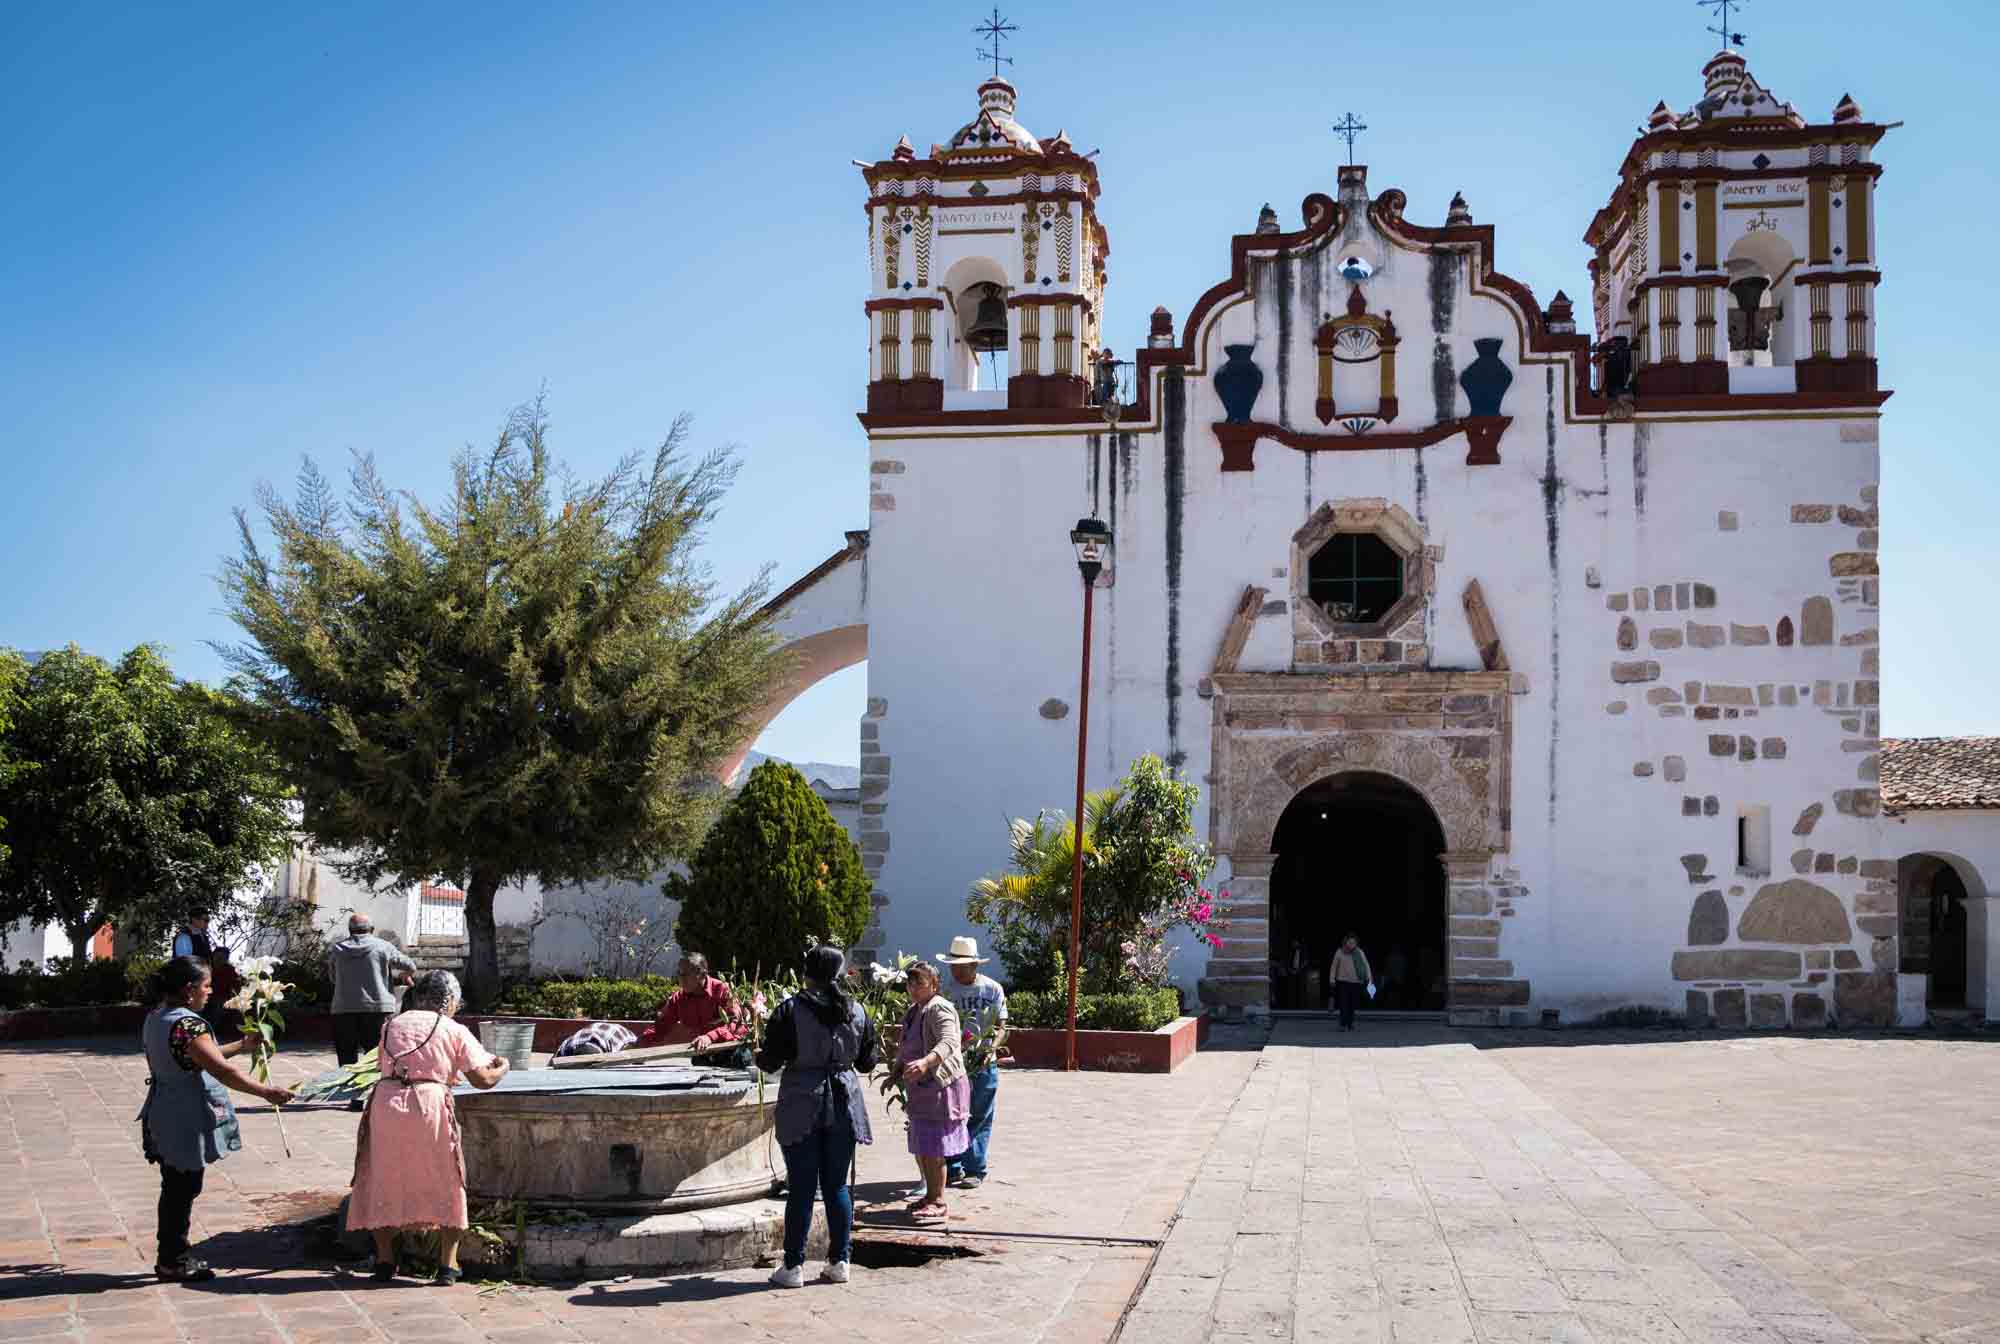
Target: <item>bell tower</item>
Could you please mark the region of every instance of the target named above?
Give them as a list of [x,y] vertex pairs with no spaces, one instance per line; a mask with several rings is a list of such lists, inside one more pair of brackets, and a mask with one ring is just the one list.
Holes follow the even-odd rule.
[[1890,126],[1868,121],[1851,97],[1842,96],[1825,121],[1814,122],[1759,83],[1738,51],[1725,47],[1703,66],[1703,96],[1684,113],[1658,102],[1621,168],[1619,187],[1589,229],[1598,339],[1616,347],[1606,373],[1613,397],[1625,392],[1628,364],[1642,404],[1677,397],[1786,395],[1844,404],[1878,403],[1873,313],[1877,270],[1872,199],[1880,168],[1873,151]]
[[1065,132],[1041,141],[1017,121],[1017,89],[999,74],[977,86],[978,112],[946,141],[920,157],[905,135],[887,158],[862,167],[867,196],[870,290],[865,305],[870,343],[867,412],[923,423],[944,412],[1056,410],[1084,407],[1098,340],[1108,238],[1094,211],[1099,184],[1094,163],[1076,152]]

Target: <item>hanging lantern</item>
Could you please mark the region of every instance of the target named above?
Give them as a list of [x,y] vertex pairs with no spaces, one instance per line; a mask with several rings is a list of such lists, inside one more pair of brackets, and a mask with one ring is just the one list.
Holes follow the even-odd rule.
[[973,287],[972,294],[978,297],[974,315],[965,335],[966,342],[973,350],[983,353],[1005,350],[1008,346],[1008,327],[1004,296],[999,286],[988,282]]

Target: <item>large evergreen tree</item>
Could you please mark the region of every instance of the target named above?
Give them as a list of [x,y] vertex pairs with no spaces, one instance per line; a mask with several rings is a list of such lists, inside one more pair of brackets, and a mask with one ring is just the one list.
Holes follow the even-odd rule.
[[[0,789],[10,783],[25,767],[18,762],[13,754],[9,733],[12,722],[18,712],[19,696],[27,681],[27,665],[25,660],[11,650],[0,649]],[[5,864],[9,854],[4,835],[6,824],[5,816],[0,814],[0,864]]]
[[[0,814],[8,817],[8,851],[0,863],[0,921],[56,922],[80,955],[94,932],[108,922],[142,942],[195,913],[211,913],[285,851],[289,832],[285,787],[271,754],[228,722],[222,697],[199,684],[178,682],[156,649],[142,644],[113,666],[71,647],[46,654],[20,675],[13,695],[0,694],[0,718],[13,719],[0,735],[0,751],[12,764],[0,772]],[[0,666],[0,684],[17,675]]]
[[459,454],[450,497],[433,509],[383,484],[370,457],[357,457],[346,506],[308,460],[291,503],[266,486],[258,499],[276,546],[268,557],[240,511],[241,555],[225,562],[221,586],[250,643],[227,650],[247,716],[293,771],[308,834],[346,857],[336,865],[352,880],[456,878],[466,889],[470,993],[480,1002],[498,987],[493,896],[501,886],[531,877],[548,886],[607,876],[644,877],[695,846],[719,802],[711,780],[783,670],[760,609],[765,581],[720,599],[695,550],[736,470],[726,450],[688,460],[684,417],[649,460],[627,457],[603,480],[579,484],[552,464],[539,402],[514,413],[489,452]]
[[683,949],[705,953],[716,968],[748,973],[794,968],[805,947],[816,941],[848,946],[865,931],[871,886],[855,844],[799,770],[786,762],[771,760],[759,764],[709,832],[691,861],[689,876],[671,875],[663,893],[680,904],[675,934]]

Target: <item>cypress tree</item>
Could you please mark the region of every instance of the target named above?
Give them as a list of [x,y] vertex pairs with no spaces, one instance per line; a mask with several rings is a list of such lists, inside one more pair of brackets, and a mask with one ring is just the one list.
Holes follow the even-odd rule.
[[309,460],[290,502],[266,485],[257,500],[276,547],[268,556],[239,510],[240,554],[225,561],[220,585],[248,643],[221,650],[236,672],[245,715],[291,769],[304,807],[304,825],[352,881],[456,879],[466,890],[469,996],[481,1003],[498,989],[494,896],[500,887],[533,877],[546,887],[611,876],[641,879],[694,848],[721,801],[712,780],[783,672],[762,607],[765,579],[721,597],[695,555],[736,469],[727,449],[689,459],[684,416],[648,460],[629,456],[600,481],[578,483],[551,463],[541,402],[516,410],[490,451],[457,456],[450,495],[434,508],[387,487],[369,456],[357,456],[345,505]]
[[867,927],[871,887],[855,844],[797,768],[773,759],[760,764],[725,808],[692,860],[689,876],[673,875],[666,884],[665,895],[681,904],[675,934],[682,948],[705,953],[716,968],[768,972],[795,967],[804,948],[815,940],[849,947]]

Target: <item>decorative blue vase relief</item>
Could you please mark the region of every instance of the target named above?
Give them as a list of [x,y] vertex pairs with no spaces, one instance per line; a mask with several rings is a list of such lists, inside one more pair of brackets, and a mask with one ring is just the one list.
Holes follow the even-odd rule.
[[1254,344],[1224,346],[1228,361],[1214,374],[1213,383],[1224,407],[1227,423],[1248,424],[1257,397],[1264,380],[1264,373],[1250,358]]
[[1484,338],[1473,341],[1478,356],[1460,374],[1459,381],[1468,398],[1470,416],[1499,416],[1502,400],[1513,379],[1513,373],[1497,355],[1503,343],[1499,338]]

